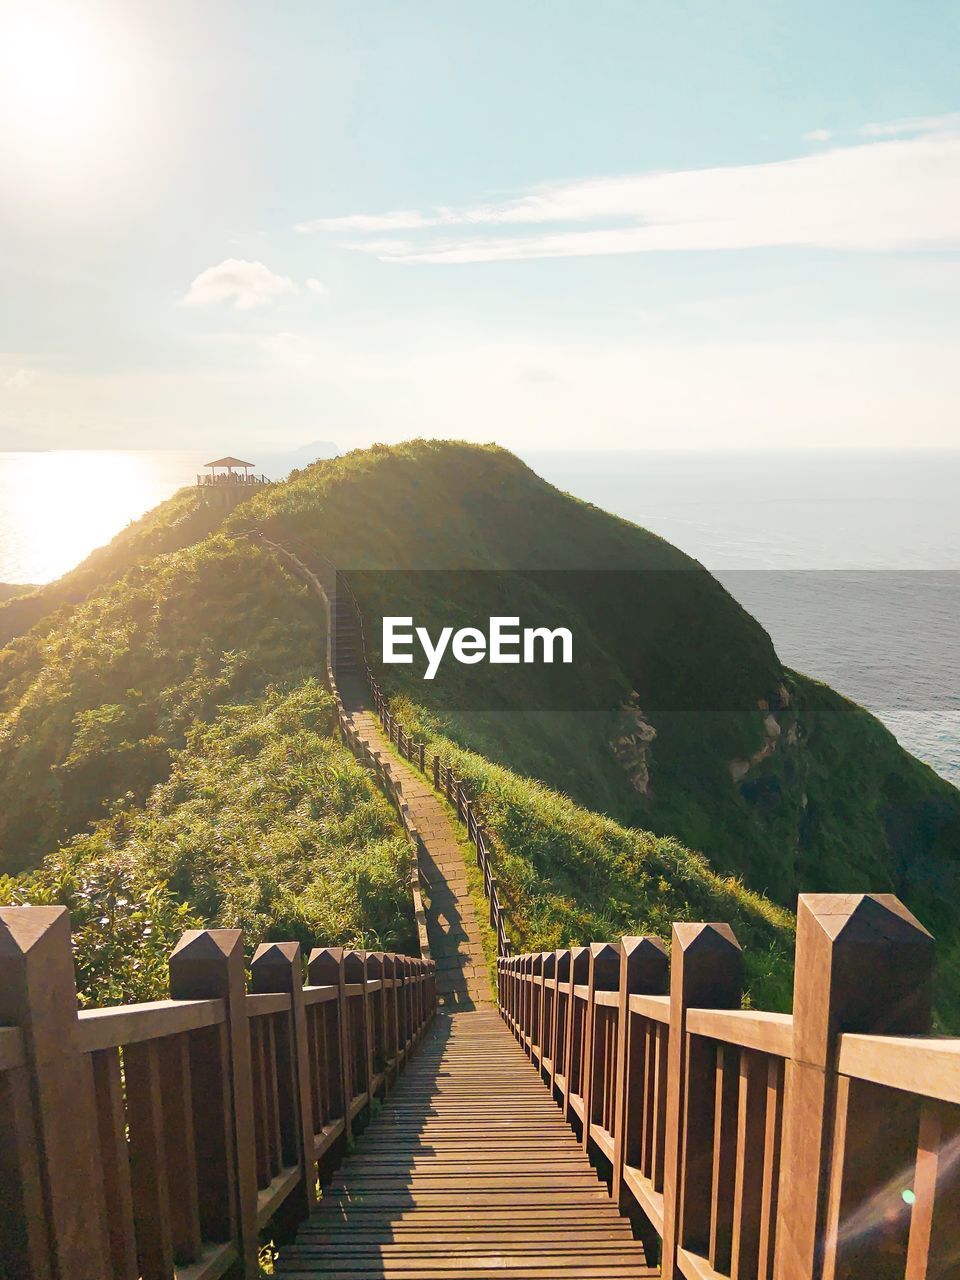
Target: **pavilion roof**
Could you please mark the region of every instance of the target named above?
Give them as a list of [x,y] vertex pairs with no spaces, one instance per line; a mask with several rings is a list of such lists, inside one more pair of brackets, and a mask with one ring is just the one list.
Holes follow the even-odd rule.
[[243,461],[235,457],[227,456],[203,465],[209,468],[218,467],[240,467],[251,468],[255,465],[250,462]]

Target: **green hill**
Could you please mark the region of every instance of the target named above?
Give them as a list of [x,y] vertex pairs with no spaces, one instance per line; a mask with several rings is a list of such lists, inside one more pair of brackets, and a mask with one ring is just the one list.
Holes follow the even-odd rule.
[[[357,836],[339,889],[334,857],[318,857],[315,879],[297,880],[288,860],[281,893],[260,917],[253,906],[262,887],[241,840],[259,812],[256,779],[280,758],[295,721],[266,709],[275,695],[297,699],[322,668],[322,636],[316,604],[257,542],[264,533],[318,563],[323,555],[348,573],[375,643],[380,613],[412,615],[429,629],[483,623],[490,614],[536,614],[573,630],[578,654],[576,701],[559,667],[445,667],[443,679],[425,683],[412,667],[385,668],[387,690],[485,798],[520,947],[553,946],[641,928],[667,929],[670,917],[733,919],[753,953],[753,994],[781,1005],[785,997],[792,907],[798,890],[892,890],[954,951],[958,935],[956,882],[960,857],[960,793],[902,750],[875,718],[830,690],[782,666],[766,633],[704,569],[660,538],[552,488],[505,450],[452,443],[415,442],[319,462],[244,503],[220,525],[183,492],[57,584],[0,607],[11,643],[0,654],[0,870],[37,875],[66,895],[88,864],[109,868],[115,853],[141,890],[151,884],[170,907],[210,919],[278,920],[293,929],[296,901],[321,893],[357,895],[365,846],[381,887],[391,880],[379,848],[387,835]],[[187,768],[227,789],[225,745],[247,713],[263,728],[231,843],[219,848],[213,825],[182,861],[170,853],[180,830],[195,830],[191,794],[173,783]],[[358,936],[399,936],[397,886],[362,903],[341,931]],[[960,1007],[955,965],[941,964],[941,1010]],[[337,793],[329,770],[318,769],[312,793],[322,808]],[[235,885],[225,897],[209,896],[211,866],[216,884]],[[317,829],[304,847],[329,849]],[[11,611],[33,599],[34,620]]]
[[[628,826],[671,837],[703,853],[716,870],[742,876],[747,885],[790,907],[799,891],[895,891],[951,948],[958,936],[957,886],[960,879],[960,792],[902,749],[876,718],[821,684],[783,667],[766,633],[701,566],[653,534],[554,489],[502,448],[416,441],[396,448],[376,448],[319,464],[257,499],[232,519],[238,527],[256,525],[346,569],[368,618],[368,642],[376,654],[380,614],[412,615],[430,630],[481,622],[492,613],[519,614],[534,595],[553,624],[570,626],[584,655],[577,672],[589,687],[583,704],[606,710],[536,710],[556,703],[556,667],[449,667],[446,681],[425,682],[412,667],[383,667],[385,687],[427,711],[453,743],[567,794],[580,805]],[[464,709],[464,689],[486,679],[521,710]],[[382,572],[413,569],[453,571],[437,575]],[[476,570],[522,571],[499,578]]]
[[409,887],[409,847],[393,809],[336,736],[332,697],[315,680],[325,649],[325,636],[314,600],[269,554],[247,541],[214,534],[192,547],[148,559],[72,606],[62,607],[0,653],[0,901],[62,902],[72,913],[81,997],[92,1002],[153,998],[165,991],[166,957],[183,928],[206,923],[243,927],[251,944],[268,936],[405,950],[417,945]]

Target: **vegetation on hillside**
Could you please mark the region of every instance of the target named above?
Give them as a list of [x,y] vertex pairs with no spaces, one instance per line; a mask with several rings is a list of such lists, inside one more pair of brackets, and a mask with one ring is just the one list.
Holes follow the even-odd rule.
[[[705,915],[733,920],[747,951],[754,999],[782,1007],[787,989],[790,917],[755,894],[790,908],[799,890],[895,891],[946,944],[948,959],[959,952],[960,793],[903,751],[876,719],[823,686],[783,668],[766,633],[701,566],[656,536],[555,490],[501,448],[423,441],[321,461],[247,500],[223,520],[188,493],[177,495],[57,584],[0,606],[0,636],[14,637],[0,655],[0,869],[28,872],[46,860],[29,890],[76,902],[120,899],[148,912],[126,936],[110,914],[89,916],[91,935],[111,930],[131,957],[136,928],[167,937],[187,918],[249,920],[253,929],[299,928],[293,905],[306,903],[303,929],[336,930],[336,917],[312,915],[311,892],[355,895],[359,912],[342,926],[355,937],[396,937],[390,862],[372,828],[353,837],[324,821],[309,836],[318,849],[350,848],[338,883],[334,857],[320,856],[316,879],[296,880],[281,838],[289,819],[269,827],[263,862],[241,839],[285,785],[273,767],[307,709],[270,701],[297,697],[320,666],[323,640],[316,603],[255,541],[262,532],[317,563],[323,555],[348,572],[369,621],[367,640],[376,658],[380,613],[411,615],[433,632],[511,614],[575,631],[578,659],[574,699],[558,667],[444,667],[444,678],[425,684],[414,668],[388,667],[385,683],[485,799],[520,946],[548,946],[640,929],[664,931],[670,919]],[[249,788],[232,818],[179,788],[185,768],[223,788],[234,774]],[[314,772],[314,804],[335,804],[341,784],[334,759]],[[233,751],[250,729],[249,714],[265,734],[247,769]],[[941,1008],[960,1009],[960,980],[941,965]],[[377,888],[365,897],[360,872],[368,861]]]
[[220,705],[316,667],[321,661],[323,641],[316,604],[274,558],[250,543],[214,535],[195,547],[153,559],[72,608],[55,627],[42,625],[0,651],[0,870],[20,870],[109,810],[116,800],[143,802],[152,786],[168,775],[172,751],[182,746],[193,723],[210,719]]
[[251,702],[224,707],[211,724],[197,723],[175,756],[169,778],[153,789],[145,805],[126,805],[49,855],[35,873],[0,879],[0,901],[58,902],[71,909],[80,993],[86,1004],[159,998],[166,993],[166,959],[182,930],[204,924],[242,928],[249,946],[266,939],[298,940],[307,948],[318,943],[407,951],[417,946],[409,884],[409,846],[392,809],[371,778],[334,735],[333,699],[314,679],[287,690],[274,689]]
[[[953,876],[960,865],[960,792],[902,750],[874,716],[782,666],[765,631],[701,566],[656,536],[554,489],[502,448],[424,441],[358,452],[315,465],[236,511],[231,527],[257,525],[331,560],[348,574],[368,617],[367,645],[377,659],[381,613],[411,615],[435,635],[442,625],[483,624],[492,613],[531,614],[571,628],[576,638],[579,702],[565,710],[557,666],[463,667],[450,660],[435,681],[424,682],[416,667],[392,666],[381,669],[387,693],[405,694],[443,719],[446,733],[461,746],[541,781],[621,823],[674,837],[706,854],[712,864],[789,905],[798,891],[829,888],[840,881],[880,890],[927,891],[929,876],[913,873],[933,860],[946,880],[940,898],[954,910]],[[655,733],[646,750],[647,786],[612,750],[628,707],[636,706]],[[901,854],[906,832],[913,846],[910,861]],[[843,743],[842,761],[830,744]]]
[[[450,743],[565,794],[582,807],[638,832],[673,838],[703,853],[716,873],[731,875],[789,908],[800,891],[864,890],[896,892],[941,939],[940,1009],[960,1006],[960,979],[949,976],[960,947],[957,881],[960,874],[960,792],[904,751],[875,717],[814,681],[783,668],[766,633],[702,567],[654,535],[556,490],[501,448],[423,441],[354,453],[314,466],[235,513],[232,526],[257,525],[345,568],[368,618],[367,645],[377,660],[381,614],[411,615],[434,635],[443,626],[483,625],[491,614],[524,615],[570,627],[577,638],[580,704],[565,709],[556,667],[444,667],[442,677],[425,683],[416,667],[390,666],[379,671],[388,694],[408,697],[438,721]],[[642,746],[642,768],[626,767],[613,749],[633,708],[656,735]]]
[[546,950],[631,934],[655,933],[668,941],[674,920],[720,920],[732,924],[744,949],[748,999],[758,1007],[789,1010],[792,996],[793,915],[746,888],[740,879],[716,874],[704,858],[673,839],[627,828],[580,806],[559,793],[461,748],[443,736],[435,719],[405,699],[398,699],[393,709],[416,739],[427,742],[478,801],[492,842],[491,851],[513,939],[519,950]]

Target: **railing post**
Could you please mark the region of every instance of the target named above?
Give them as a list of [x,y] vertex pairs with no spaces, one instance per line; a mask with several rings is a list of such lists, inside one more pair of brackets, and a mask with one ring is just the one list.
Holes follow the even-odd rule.
[[[873,1118],[857,1107],[859,1092],[850,1081],[841,1091],[835,1065],[841,1032],[901,1035],[920,1034],[929,1030],[934,939],[893,895],[801,895],[798,904],[792,1055],[786,1066],[780,1188],[775,1270],[776,1280],[804,1280],[829,1274],[839,1278],[879,1273],[864,1259],[868,1270],[857,1269],[857,1260],[837,1258],[837,1227],[841,1217],[859,1206],[848,1203],[846,1138],[861,1124],[872,1126]],[[856,1169],[854,1181],[876,1175],[876,1167]]]
[[555,952],[554,975],[554,1021],[553,1044],[553,1067],[550,1085],[552,1098],[559,1103],[561,1098],[558,1094],[567,1071],[568,1066],[566,1058],[567,1032],[569,1020],[569,999],[567,994],[569,985],[570,957],[570,949],[562,949]]
[[626,1206],[623,1186],[623,1169],[630,1151],[639,1145],[640,1135],[637,1129],[642,1118],[644,1099],[640,1095],[642,1062],[636,1061],[639,1047],[633,1043],[629,997],[635,994],[664,995],[669,991],[669,956],[665,943],[657,935],[624,936],[621,943],[616,1094],[617,1122],[613,1168],[612,1194],[621,1210]]
[[532,977],[532,953],[524,953],[521,959],[521,980],[522,984],[521,1005],[521,1046],[530,1057],[532,1028],[532,994],[533,990]]
[[[22,1210],[38,1209],[35,1192],[42,1188],[44,1231],[42,1222],[5,1223],[0,1236],[11,1251],[0,1259],[0,1268],[9,1267],[11,1275],[40,1280],[56,1274],[57,1280],[86,1280],[101,1273],[110,1252],[100,1164],[93,1072],[90,1057],[79,1052],[76,990],[68,913],[64,907],[0,907],[0,1023],[19,1026],[25,1042],[27,1087],[22,1089],[22,1101],[33,1115],[37,1145],[32,1155],[34,1203],[21,1205]],[[3,1218],[17,1210],[4,1196],[0,1208]]]
[[596,991],[616,991],[619,986],[620,952],[618,944],[594,943],[589,947],[588,990],[584,1035],[583,1098],[583,1116],[582,1143],[585,1150],[589,1150],[590,1129],[593,1119],[594,1101],[593,1096],[598,1054],[604,1053],[605,1047],[596,1036],[596,1007],[594,997]]
[[[541,1050],[540,1069],[541,1077],[552,1091],[556,1054],[556,994],[557,990],[556,969],[557,951],[542,952],[542,976],[543,982],[541,1008]],[[545,1069],[545,1059],[550,1065]]]
[[350,1139],[352,1122],[350,1112],[352,1097],[350,1029],[346,994],[345,990],[344,949],[340,947],[313,948],[308,959],[308,980],[312,986],[335,986],[338,991],[337,999],[341,1094],[343,1105],[344,1137],[345,1143]]
[[383,959],[383,974],[385,986],[384,1016],[385,1020],[385,1055],[387,1076],[396,1078],[399,1068],[399,1015],[396,982],[396,953],[385,953]]
[[531,984],[530,1037],[530,1058],[539,1069],[542,1056],[542,1019],[543,991],[542,984],[537,980],[542,979],[543,953],[537,952],[531,954],[530,968]]
[[688,1008],[739,1008],[742,999],[742,950],[728,924],[674,923],[672,933],[670,989],[670,1015],[667,1072],[667,1111],[663,1199],[664,1221],[661,1273],[663,1280],[673,1280],[678,1275],[677,1250],[694,1235],[699,1234],[704,1217],[709,1218],[711,1198],[713,1108],[715,1084],[715,1065],[708,1060],[709,1049],[701,1043],[692,1050],[685,1027]]
[[583,1057],[585,1030],[585,1022],[579,1018],[575,990],[576,986],[585,983],[589,968],[589,953],[586,947],[578,946],[570,949],[566,1045],[565,1059],[566,1063],[565,1086],[563,1097],[563,1117],[570,1121],[576,1114],[570,1103],[571,1095],[576,1094],[576,1086],[580,1086],[584,1067]]
[[346,984],[356,983],[360,984],[362,993],[360,1026],[363,1041],[360,1059],[362,1074],[362,1092],[366,1093],[369,1101],[372,1097],[372,1058],[369,995],[367,987],[367,975],[366,952],[362,950],[348,950],[344,957]]
[[[230,1088],[228,1129],[233,1139],[232,1165],[235,1177],[234,1206],[240,1261],[236,1274],[248,1280],[256,1280],[259,1274],[257,1226],[257,1185],[250,1030],[247,1012],[242,934],[234,929],[188,930],[181,938],[169,959],[170,988],[172,999],[221,999],[226,1007],[226,1051]],[[211,1161],[222,1158],[222,1153],[201,1137],[197,1153],[201,1185],[209,1178],[223,1177],[223,1169],[213,1171]],[[211,1100],[199,1092],[196,1099],[199,1108],[209,1106]]]
[[299,1155],[302,1173],[302,1181],[296,1193],[296,1216],[306,1217],[316,1204],[316,1162],[313,1157],[314,1140],[310,1086],[310,1062],[306,1012],[303,996],[303,966],[300,945],[295,942],[262,943],[256,950],[251,965],[252,990],[256,993],[283,992],[291,996],[291,1085],[294,1092],[285,1108],[281,1098],[281,1124],[288,1142],[292,1141]]
[[427,990],[426,961],[421,958],[417,958],[418,978],[418,1039],[422,1037],[429,1017],[427,1003]]
[[437,1008],[436,977],[436,961],[432,958],[428,962],[428,994],[430,1017],[431,1020],[435,1017]]

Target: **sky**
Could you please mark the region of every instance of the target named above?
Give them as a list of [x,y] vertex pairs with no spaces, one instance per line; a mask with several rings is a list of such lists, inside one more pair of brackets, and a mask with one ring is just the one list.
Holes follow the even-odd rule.
[[73,0],[0,0],[0,449],[81,448],[294,449],[318,438],[348,447],[425,435],[496,441],[518,449],[946,448],[957,445],[960,396],[960,6],[950,2],[715,0],[228,0]]

